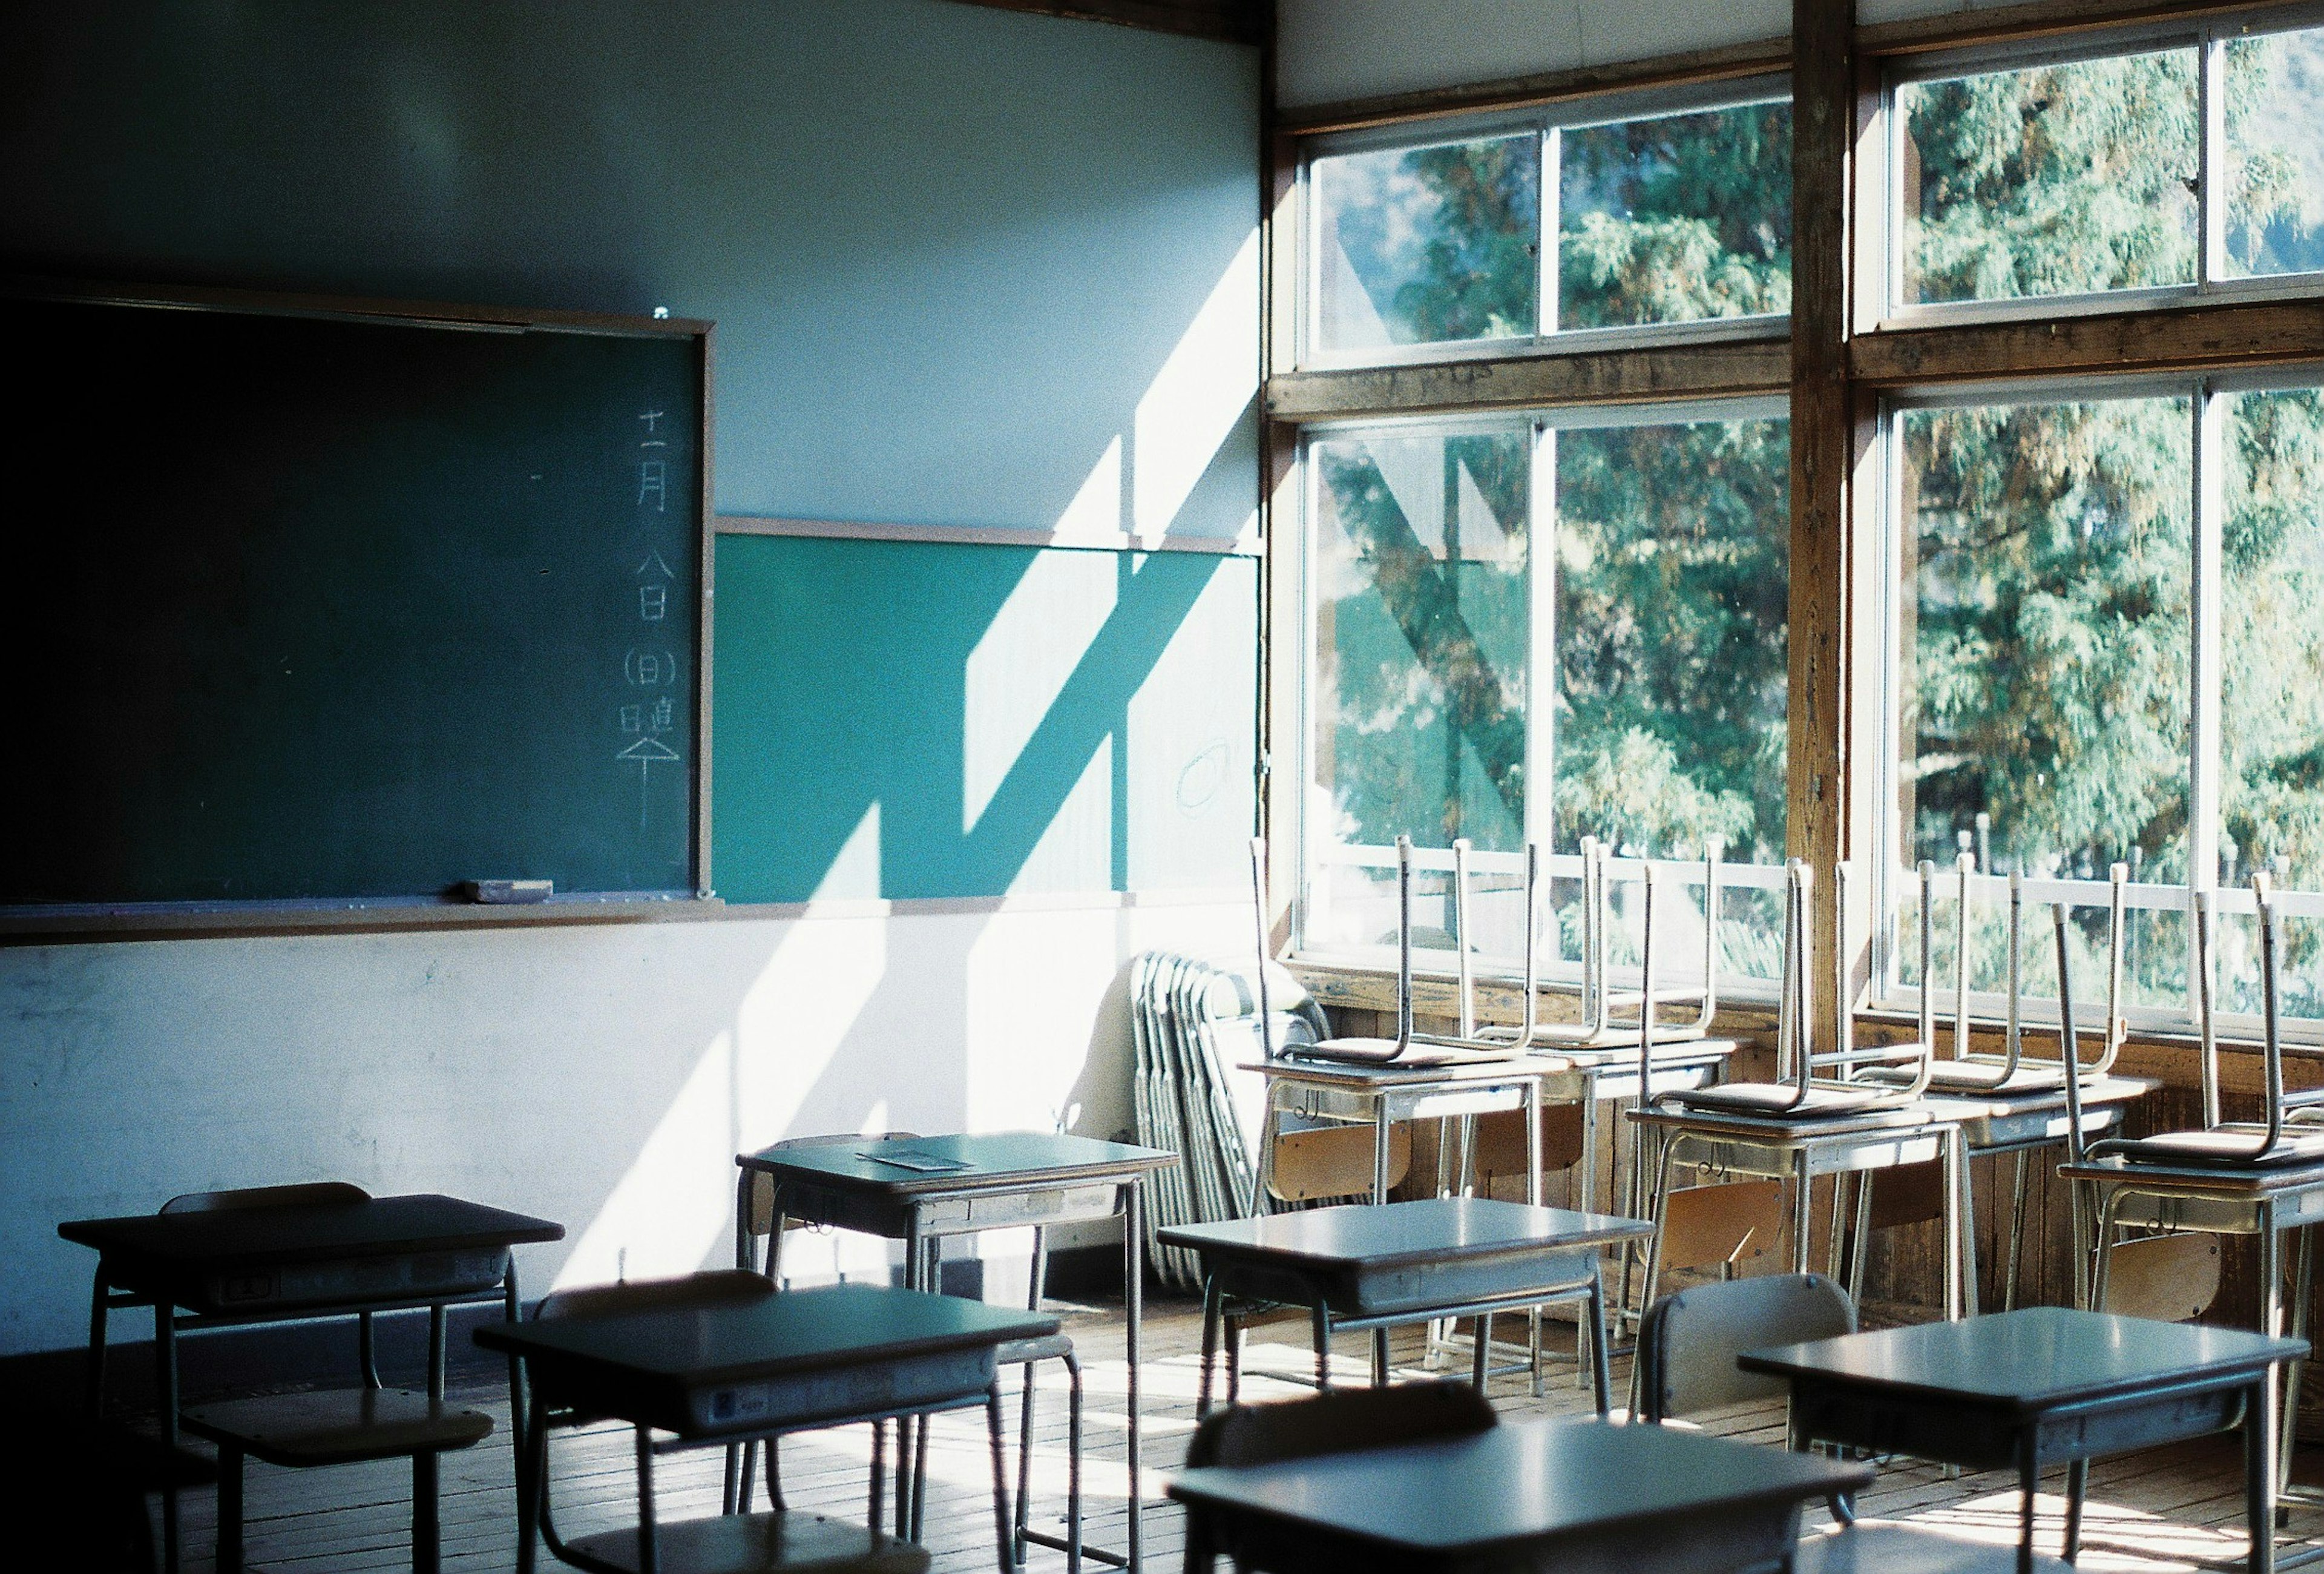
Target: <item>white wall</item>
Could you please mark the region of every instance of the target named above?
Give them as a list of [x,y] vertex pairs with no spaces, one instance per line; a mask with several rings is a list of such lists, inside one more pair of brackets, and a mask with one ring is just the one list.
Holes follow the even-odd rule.
[[1789,33],[1792,13],[1789,0],[1279,0],[1277,91],[1280,104],[1292,106],[1475,83],[1766,40]]
[[[1243,906],[1058,903],[1008,911],[825,917],[421,933],[181,940],[16,949],[0,959],[0,1258],[11,1265],[0,1306],[0,1354],[70,1347],[85,1337],[90,1255],[54,1236],[60,1219],[149,1210],[177,1191],[333,1176],[383,1192],[438,1190],[559,1220],[567,1241],[521,1254],[524,1287],[684,1271],[728,1259],[735,1153],[786,1135],[867,1130],[1044,1129],[1078,1105],[1074,1129],[1102,1137],[1129,1127],[1130,1038],[1120,960],[1147,947],[1231,951],[1249,923]],[[786,1264],[804,1274],[874,1267],[885,1254],[867,1241],[835,1265],[828,1237],[808,1237]],[[1007,1259],[1024,1245],[993,1236],[983,1255]]]

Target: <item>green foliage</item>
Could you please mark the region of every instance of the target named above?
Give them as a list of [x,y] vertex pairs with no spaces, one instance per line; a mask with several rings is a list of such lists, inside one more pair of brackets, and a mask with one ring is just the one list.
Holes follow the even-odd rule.
[[1905,231],[1906,299],[1933,301],[1987,300],[2189,282],[2196,276],[2200,114],[2193,52],[2181,51],[1915,84],[1899,94],[1908,134]]
[[1561,135],[1560,327],[1571,329],[1691,320],[1788,311],[1791,301],[1791,106],[1780,102],[1567,131]]

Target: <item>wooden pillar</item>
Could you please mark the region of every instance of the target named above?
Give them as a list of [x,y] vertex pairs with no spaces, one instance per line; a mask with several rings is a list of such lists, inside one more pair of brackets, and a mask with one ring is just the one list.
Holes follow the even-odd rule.
[[[1854,551],[1852,504],[1858,467],[1870,449],[1849,375],[1849,342],[1856,314],[1851,214],[1858,126],[1854,0],[1794,0],[1794,165],[1787,820],[1787,853],[1808,860],[1816,874],[1813,1025],[1818,1049],[1828,1048],[1838,1000],[1831,947],[1845,940],[1858,981],[1870,924],[1870,842],[1858,829],[1871,823],[1870,771],[1855,771],[1854,731],[1877,718],[1877,708],[1865,715],[1856,690],[1859,553]],[[1851,861],[1848,937],[1834,933],[1833,871],[1843,857]]]

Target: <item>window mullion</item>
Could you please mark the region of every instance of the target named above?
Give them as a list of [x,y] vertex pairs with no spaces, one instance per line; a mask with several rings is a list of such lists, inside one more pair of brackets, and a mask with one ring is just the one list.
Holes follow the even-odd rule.
[[2192,586],[2192,646],[2190,694],[2190,879],[2198,888],[2213,888],[2218,884],[2220,823],[2220,757],[2222,744],[2222,544],[2226,509],[2225,445],[2228,397],[2208,382],[2199,386],[2194,398],[2194,497]]
[[1562,130],[1553,125],[1543,132],[1538,187],[1539,213],[1537,244],[1537,335],[1545,340],[1558,331],[1559,324],[1561,273],[1559,246],[1562,229]]
[[2200,231],[2198,285],[2205,289],[2226,274],[2226,215],[2229,196],[2226,177],[2225,60],[2227,47],[2218,36],[2206,36],[2199,55],[2200,136],[2198,196]]
[[1557,684],[1555,662],[1556,516],[1555,484],[1556,431],[1545,422],[1536,421],[1528,491],[1526,838],[1547,851],[1554,850],[1555,773],[1555,712]]

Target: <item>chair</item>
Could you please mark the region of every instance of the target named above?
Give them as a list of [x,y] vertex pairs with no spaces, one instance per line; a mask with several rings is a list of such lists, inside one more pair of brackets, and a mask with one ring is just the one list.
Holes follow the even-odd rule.
[[[549,1428],[585,1425],[605,1419],[574,1409],[550,1411],[535,1393],[530,1440],[536,1452],[530,1477],[534,1500],[527,1523],[536,1525],[555,1557],[582,1566],[613,1569],[742,1568],[797,1574],[925,1574],[931,1562],[924,1549],[882,1532],[886,1421],[873,1421],[867,1526],[776,1505],[769,1514],[733,1514],[666,1523],[653,1520],[652,1449],[648,1430],[639,1426],[636,1466],[641,1525],[563,1540],[554,1527],[549,1452]],[[780,1292],[768,1278],[745,1269],[704,1271],[682,1277],[554,1291],[540,1301],[534,1314],[538,1320],[698,1309],[752,1301]],[[651,1553],[641,1543],[650,1537]]]
[[[1413,1021],[1412,946],[1413,849],[1410,838],[1399,835],[1397,840],[1398,910],[1397,1032],[1395,1038],[1332,1038],[1286,1048],[1282,1052],[1310,1060],[1367,1065],[1428,1066],[1449,1063],[1460,1058],[1456,1051],[1445,1046],[1430,1047],[1415,1033]],[[1263,1058],[1272,1060],[1279,1054],[1274,1044],[1267,971],[1273,951],[1268,912],[1267,844],[1262,837],[1250,841],[1258,954],[1259,1014]]]
[[[1856,1305],[1836,1284],[1818,1274],[1785,1274],[1741,1279],[1692,1288],[1655,1301],[1641,1323],[1637,1347],[1637,1421],[1655,1424],[1727,1405],[1784,1396],[1788,1387],[1783,1379],[1743,1372],[1737,1364],[1738,1355],[1755,1348],[1832,1338],[1856,1331]],[[2018,1568],[2015,1547],[1979,1545],[1901,1523],[1857,1521],[1851,1502],[1841,1496],[1831,1505],[1839,1530],[1803,1538],[1793,1566],[1795,1574],[2000,1574]],[[2046,1574],[2067,1574],[2070,1564],[2037,1557],[2034,1567]],[[2080,1495],[2069,1508],[2070,1518],[2079,1521]]]
[[[1067,1552],[1069,1568],[1078,1574],[1081,1560],[1082,1449],[1085,1383],[1071,1338],[1062,1332],[1041,1338],[1014,1341],[997,1347],[996,1364],[1024,1366],[1012,1554],[1021,1566],[1028,1542]],[[1067,1536],[1056,1539],[1029,1526],[1029,1496],[1037,1364],[1053,1358],[1065,1366],[1069,1383]],[[754,1171],[748,1207],[739,1226],[749,1236],[768,1238],[767,1279],[775,1280],[780,1266],[779,1236],[802,1225],[775,1216],[772,1176]],[[754,1483],[757,1444],[748,1442],[730,1462],[729,1508],[747,1508]],[[851,1141],[874,1143],[919,1140],[916,1133],[892,1131],[865,1135],[852,1134],[788,1138],[770,1145],[779,1150]],[[1038,1311],[1046,1292],[1047,1229],[1034,1227],[1028,1309]],[[924,1423],[915,1429],[899,1429],[899,1473],[908,1470],[924,1475],[927,1432]],[[766,1444],[768,1500],[771,1509],[784,1510],[776,1444],[771,1439]],[[914,1458],[901,1459],[901,1444],[916,1438]]]
[[[1858,1050],[1853,1040],[1854,990],[1845,946],[1835,948],[1834,963],[1838,972],[1836,1050],[1820,1053],[1812,1051],[1812,950],[1809,912],[1813,872],[1795,858],[1787,866],[1784,960],[1775,1042],[1779,1080],[1772,1083],[1732,1082],[1667,1095],[1655,1101],[1689,1110],[1780,1119],[1840,1118],[1909,1106],[1919,1099],[1931,1080],[1934,1033],[1932,989],[1923,988],[1918,1042]],[[1929,978],[1933,866],[1924,861],[1920,867],[1922,977]],[[1646,885],[1647,931],[1644,1014],[1650,1025],[1655,1009],[1651,917],[1658,886],[1650,871]],[[1837,931],[1845,934],[1846,867],[1840,866],[1835,883]],[[1859,1069],[1899,1062],[1904,1067],[1900,1076],[1886,1081],[1858,1075]],[[1642,1074],[1646,1068],[1646,1047],[1651,1041],[1651,1025],[1640,1033]],[[1820,1070],[1839,1072],[1837,1077],[1817,1075]]]
[[2324,1158],[2324,1131],[2307,1123],[2324,1114],[2314,1106],[2324,1098],[2324,1088],[2288,1097],[2283,1084],[2278,970],[2278,913],[2271,880],[2264,872],[2253,875],[2252,886],[2258,914],[2264,1010],[2264,1120],[2226,1124],[2218,1120],[2218,1048],[2213,1019],[2212,892],[2193,892],[2205,1128],[2131,1139],[2107,1139],[2090,1145],[2089,1157],[2118,1153],[2129,1163],[2225,1168],[2274,1167],[2313,1162]]
[[[1233,1405],[1204,1416],[1189,1441],[1187,1468],[1245,1468],[1286,1460],[1482,1432],[1499,1424],[1495,1410],[1474,1388],[1446,1383],[1416,1383],[1385,1388],[1329,1391],[1313,1397],[1253,1406]],[[1210,1527],[1196,1517],[1189,1520],[1185,1567],[1190,1572],[1211,1569],[1219,1556],[1236,1557],[1235,1548],[1213,1543]]]
[[[448,1405],[444,1400],[446,1313],[442,1303],[430,1306],[428,1392],[383,1388],[374,1361],[371,1312],[357,1313],[362,1387],[241,1398],[187,1409],[180,1417],[183,1429],[219,1448],[217,1569],[233,1574],[243,1567],[244,1483],[246,1457],[284,1468],[301,1468],[409,1457],[412,1470],[412,1564],[418,1574],[432,1574],[440,1566],[438,1455],[472,1446],[491,1434],[493,1422],[485,1412]],[[367,1194],[350,1183],[330,1182],[193,1193],[172,1199],[160,1210],[164,1214],[221,1211],[367,1200]]]

